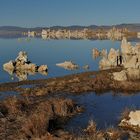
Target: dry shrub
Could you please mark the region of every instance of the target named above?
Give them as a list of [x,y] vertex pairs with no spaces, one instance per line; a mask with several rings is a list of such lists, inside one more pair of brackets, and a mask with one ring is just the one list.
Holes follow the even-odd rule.
[[116,128],[112,127],[111,127],[106,130],[106,134],[107,136],[106,137],[112,140],[117,140],[117,139],[121,138],[122,134],[123,135],[121,131]]
[[123,119],[129,120],[130,118],[129,117],[130,109],[126,108],[125,108],[123,112],[121,113],[120,117],[121,121]]
[[91,120],[90,119],[87,127],[84,131],[89,134],[95,133],[96,131],[96,126],[97,126],[95,121]]
[[94,140],[103,139],[104,135],[105,134],[101,131],[97,130],[97,125],[95,121],[91,120],[90,119],[87,127],[84,131],[85,133],[86,131],[86,136],[83,137],[82,135],[82,137],[77,139],[78,140]]
[[23,134],[24,132],[27,136],[31,137],[36,136],[36,137],[40,137],[46,133],[47,132],[48,122],[49,120],[46,113],[44,112],[45,113],[41,112],[43,113],[35,114],[31,115],[30,117],[26,119],[22,127]]
[[5,100],[2,102],[1,103],[0,107],[1,106],[2,106],[6,109],[4,110],[7,110],[7,114],[16,114],[26,111],[29,106],[29,102],[27,102],[27,100],[18,99],[16,96],[12,96],[14,97],[10,97]]

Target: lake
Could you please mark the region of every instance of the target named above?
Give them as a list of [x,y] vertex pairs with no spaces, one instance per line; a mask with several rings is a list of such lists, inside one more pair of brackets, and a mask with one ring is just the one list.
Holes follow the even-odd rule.
[[[94,60],[92,54],[92,49],[97,47],[100,51],[104,48],[108,50],[112,47],[116,49],[120,47],[121,41],[99,40],[43,40],[40,38],[32,38],[29,42],[24,38],[18,42],[18,39],[0,39],[0,57],[1,55],[0,64],[0,83],[5,82],[18,81],[18,78],[10,76],[8,73],[3,70],[3,64],[10,60],[14,60],[17,56],[19,51],[27,51],[28,55],[30,61],[39,65],[43,64],[47,64],[49,68],[47,77],[39,74],[28,76],[28,79],[39,79],[43,78],[44,79],[52,77],[57,77],[75,73],[83,72],[82,66],[87,65],[87,63],[90,67],[89,71],[95,71],[99,70],[98,65],[100,58]],[[77,103],[85,107],[85,112],[72,118],[68,123],[65,129],[73,130],[77,130],[82,127],[85,128],[88,123],[89,119],[94,119],[97,123],[99,128],[103,129],[110,126],[117,126],[119,119],[120,114],[124,109],[128,107],[139,108],[140,106],[139,99],[140,101],[140,94],[129,95],[118,93],[117,94],[110,91],[110,92],[102,94],[90,93],[82,95],[74,96],[70,96],[70,98],[74,99]],[[56,63],[67,61],[71,60],[80,66],[80,69],[72,71],[66,70],[62,68],[56,66]],[[6,98],[9,95],[14,95],[14,92],[10,92],[6,93],[1,93],[1,97],[5,94]],[[135,43],[135,41],[132,42]]]

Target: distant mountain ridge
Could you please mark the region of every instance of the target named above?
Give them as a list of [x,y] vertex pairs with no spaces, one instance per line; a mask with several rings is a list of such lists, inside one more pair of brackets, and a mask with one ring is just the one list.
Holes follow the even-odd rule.
[[14,26],[0,26],[0,34],[5,33],[16,33],[27,32],[28,30],[35,31],[41,31],[43,29],[48,29],[46,28],[55,29],[69,29],[73,30],[78,29],[82,29],[86,28],[91,29],[111,29],[112,27],[121,28],[126,28],[130,30],[131,31],[140,31],[140,23],[134,23],[130,24],[125,24],[109,25],[103,25],[97,26],[99,25],[82,26],[78,25],[66,26],[60,26],[44,27],[39,27],[29,28]]

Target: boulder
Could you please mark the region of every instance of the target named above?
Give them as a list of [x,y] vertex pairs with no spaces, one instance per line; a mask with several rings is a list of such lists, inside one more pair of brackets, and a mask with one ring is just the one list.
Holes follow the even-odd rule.
[[77,65],[71,61],[64,61],[66,62],[56,64],[56,66],[58,66],[68,70],[73,70],[78,69],[78,65]]
[[126,81],[127,80],[127,76],[126,72],[128,71],[124,70],[120,71],[122,72],[114,72],[113,75],[113,79],[117,81]]
[[130,118],[128,121],[131,125],[138,126],[140,127],[140,110],[136,110],[138,111],[131,111],[129,115],[129,119]]
[[119,125],[120,126],[125,128],[125,127],[135,131],[140,132],[140,110],[135,110],[137,111],[130,111],[130,112],[127,118],[122,119]]

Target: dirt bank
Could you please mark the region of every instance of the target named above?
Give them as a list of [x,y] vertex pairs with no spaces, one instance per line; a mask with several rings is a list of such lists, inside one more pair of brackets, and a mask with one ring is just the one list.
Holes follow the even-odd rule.
[[[41,138],[43,140],[43,136],[44,138],[45,139],[54,138],[56,137],[52,135],[56,132],[55,131],[60,130],[62,126],[66,121],[69,118],[80,111],[80,107],[79,107],[72,101],[73,100],[60,98],[61,99],[53,98],[48,99],[44,100],[29,99],[17,99],[16,97],[12,97],[0,102],[0,140],[18,140],[22,139],[26,140],[33,139]],[[70,135],[69,134],[64,132],[65,131],[61,131],[61,137],[60,139],[63,139],[63,137],[70,137]],[[57,139],[59,139],[59,135],[58,137],[57,135]]]

